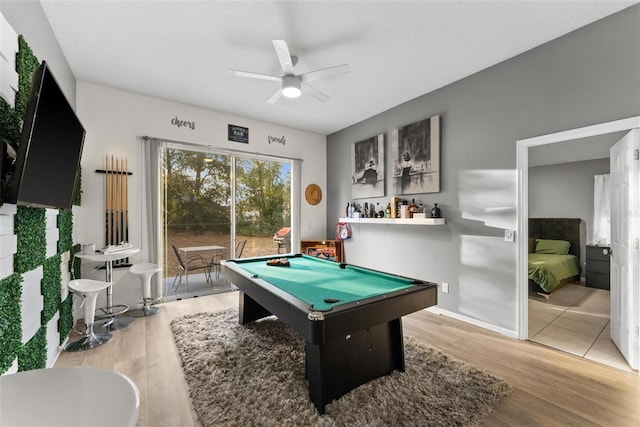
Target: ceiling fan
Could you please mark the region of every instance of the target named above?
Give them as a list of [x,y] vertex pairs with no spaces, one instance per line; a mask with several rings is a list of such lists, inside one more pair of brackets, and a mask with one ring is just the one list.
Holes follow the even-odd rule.
[[266,101],[269,103],[274,103],[282,96],[293,98],[299,97],[303,91],[309,94],[322,102],[325,102],[330,99],[327,95],[309,85],[308,82],[333,75],[351,72],[348,64],[334,66],[297,75],[294,71],[294,67],[299,59],[295,56],[291,55],[286,41],[282,40],[273,40],[274,47],[283,72],[283,76],[276,76],[245,71],[229,69],[229,72],[233,75],[251,78],[281,82],[281,87]]

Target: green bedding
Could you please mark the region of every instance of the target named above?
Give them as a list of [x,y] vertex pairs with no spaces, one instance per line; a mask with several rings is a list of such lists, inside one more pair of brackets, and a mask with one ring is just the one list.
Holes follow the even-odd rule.
[[547,292],[552,292],[561,280],[579,275],[581,271],[578,258],[573,255],[562,255],[550,254],[528,253],[528,277],[539,285],[543,289]]

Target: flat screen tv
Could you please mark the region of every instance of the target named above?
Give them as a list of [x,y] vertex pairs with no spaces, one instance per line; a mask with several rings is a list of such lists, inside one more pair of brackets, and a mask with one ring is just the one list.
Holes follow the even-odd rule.
[[34,74],[31,90],[23,122],[22,132],[16,151],[15,160],[10,164],[5,176],[6,187],[3,192],[3,202],[21,205],[70,210],[73,204],[76,183],[83,146],[85,133],[84,129],[57,83],[47,63],[43,61]]

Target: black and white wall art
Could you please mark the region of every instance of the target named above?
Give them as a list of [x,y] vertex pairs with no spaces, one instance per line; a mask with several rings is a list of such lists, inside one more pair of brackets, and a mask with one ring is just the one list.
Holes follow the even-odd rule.
[[353,199],[373,197],[380,197],[385,195],[384,153],[384,134],[379,135],[357,142],[352,145],[352,195]]
[[399,195],[440,192],[440,116],[437,115],[396,129],[392,133],[393,183],[394,194]]

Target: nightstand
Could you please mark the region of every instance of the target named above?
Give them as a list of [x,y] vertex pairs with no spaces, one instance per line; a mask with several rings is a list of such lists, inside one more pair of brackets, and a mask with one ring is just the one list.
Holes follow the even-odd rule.
[[604,246],[586,245],[586,286],[589,287],[610,290],[610,247]]

